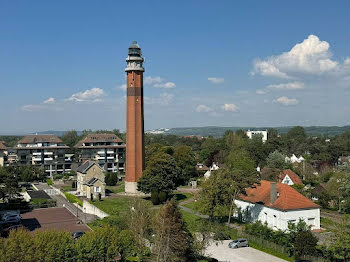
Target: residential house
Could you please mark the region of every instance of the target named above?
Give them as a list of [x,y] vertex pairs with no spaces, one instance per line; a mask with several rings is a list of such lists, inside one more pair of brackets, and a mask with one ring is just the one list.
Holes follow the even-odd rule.
[[32,165],[44,168],[45,172],[46,173],[51,175],[55,173],[67,173],[71,171],[72,161],[65,160],[65,154],[69,147],[64,144],[62,140],[55,135],[51,134],[37,134],[33,135],[27,135],[22,138],[13,149],[15,150],[17,157],[16,164],[23,165]]
[[291,170],[289,169],[287,169],[280,172],[279,176],[278,182],[285,184],[290,185],[290,186],[295,184],[302,185],[303,185],[301,178],[295,173]]
[[247,133],[246,134],[250,140],[253,136],[258,135],[262,136],[262,142],[265,143],[268,139],[268,132],[267,130],[263,131],[259,130],[254,131],[249,130],[245,132]]
[[260,184],[257,184],[250,188],[246,189],[246,195],[240,195],[238,200],[235,200],[235,203],[238,208],[234,215],[244,221],[251,222],[260,221],[267,224],[267,226],[274,229],[287,230],[288,228],[288,223],[297,223],[301,219],[311,226],[311,229],[320,229],[320,207],[316,204],[286,184],[261,180]]
[[77,168],[77,190],[80,196],[85,196],[88,198],[98,199],[100,194],[103,199],[105,196],[105,176],[103,171],[101,167],[95,162],[87,160]]
[[125,166],[125,154],[126,146],[122,139],[117,136],[113,134],[107,133],[88,134],[83,140],[79,141],[75,147],[79,152],[79,162],[83,162],[87,160],[91,160],[97,162],[102,169],[107,172],[124,172]]
[[6,164],[7,154],[7,150],[8,150],[3,141],[0,141],[0,166],[4,166]]
[[208,179],[210,176],[212,171],[219,170],[217,169],[224,168],[224,165],[220,164],[216,162],[213,162],[211,167],[210,167],[208,171],[205,172],[204,177],[206,179]]
[[197,173],[198,175],[202,175],[208,171],[209,169],[207,166],[201,163],[197,163],[195,168],[196,168]]
[[288,157],[285,158],[285,162],[288,163],[292,163],[292,164],[296,163],[300,163],[304,161],[305,159],[301,156],[298,158],[294,153],[290,158]]

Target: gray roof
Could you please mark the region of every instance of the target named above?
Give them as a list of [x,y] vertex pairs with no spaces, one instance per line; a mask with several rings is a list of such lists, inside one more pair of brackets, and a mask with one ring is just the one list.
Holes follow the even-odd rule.
[[31,198],[32,199],[36,199],[40,198],[47,199],[51,199],[51,198],[45,191],[41,190],[37,191],[27,191],[27,192]]
[[87,183],[88,186],[91,186],[100,179],[94,177],[90,179]]
[[97,164],[95,162],[87,160],[88,161],[86,161],[77,168],[77,172],[79,172],[85,174],[89,168],[90,169],[93,165]]

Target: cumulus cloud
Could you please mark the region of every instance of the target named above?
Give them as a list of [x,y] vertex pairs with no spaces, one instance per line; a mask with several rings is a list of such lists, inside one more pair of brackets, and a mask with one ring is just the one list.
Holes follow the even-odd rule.
[[100,102],[105,95],[105,93],[103,89],[99,88],[93,88],[85,91],[76,93],[74,94],[70,97],[66,99],[66,101],[79,102]]
[[165,89],[175,88],[176,84],[175,86],[175,83],[171,82],[167,82],[163,83],[158,83],[154,84],[154,87],[159,88],[167,88]]
[[209,81],[214,84],[219,84],[224,83],[224,78],[213,77],[209,77],[208,80]]
[[146,85],[150,85],[157,88],[161,88],[168,89],[175,88],[176,86],[176,84],[174,82],[166,81],[162,78],[158,76],[159,77],[155,77],[147,76],[146,78],[145,76],[144,83]]
[[203,112],[212,112],[213,110],[209,107],[205,105],[201,104],[202,105],[198,105],[195,110],[195,111],[200,113]]
[[329,50],[330,46],[328,42],[322,41],[315,35],[310,35],[302,42],[297,44],[289,51],[276,56],[272,56],[264,60],[257,59],[254,64],[253,74],[259,74],[265,76],[269,76],[281,78],[293,78],[299,74],[310,74],[319,75],[333,71],[338,68],[339,63],[331,59],[332,55]]
[[159,77],[155,77],[147,76],[146,78],[145,76],[144,83],[145,85],[149,85],[158,84],[164,81],[164,79],[158,76]]
[[169,93],[163,93],[156,97],[144,97],[144,100],[145,104],[155,104],[164,105],[168,105],[172,102],[174,95]]
[[225,104],[221,107],[222,109],[222,110],[230,112],[236,112],[240,109],[234,104]]
[[302,89],[304,87],[304,83],[300,82],[288,82],[290,83],[273,84],[269,85],[267,88],[271,89],[280,90],[295,90]]
[[43,101],[43,104],[54,104],[55,103],[55,99],[52,97],[48,98],[47,100]]
[[125,90],[126,90],[127,87],[126,84],[121,84],[123,85],[118,86],[118,89]]
[[274,100],[273,102],[281,104],[285,106],[290,106],[298,104],[300,102],[297,99],[293,98],[289,98],[285,96],[281,96],[283,97],[280,97]]
[[263,95],[267,93],[267,91],[262,89],[258,89],[260,90],[256,90],[256,93],[260,95]]

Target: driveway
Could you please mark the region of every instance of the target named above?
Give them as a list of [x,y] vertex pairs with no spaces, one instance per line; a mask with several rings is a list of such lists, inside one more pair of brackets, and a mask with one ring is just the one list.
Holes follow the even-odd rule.
[[208,246],[206,250],[206,255],[214,258],[220,261],[231,262],[285,262],[285,260],[276,257],[250,247],[247,247],[235,249],[230,249],[227,244],[232,240],[226,240],[225,241],[219,242],[215,241]]

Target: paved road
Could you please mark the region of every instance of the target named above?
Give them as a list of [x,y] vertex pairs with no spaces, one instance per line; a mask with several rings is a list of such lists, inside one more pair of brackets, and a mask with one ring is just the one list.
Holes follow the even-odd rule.
[[226,240],[221,242],[214,242],[208,246],[205,253],[209,256],[219,260],[219,261],[232,262],[285,262],[285,260],[276,257],[255,249],[248,247],[233,249],[228,248],[228,244],[231,240]]

